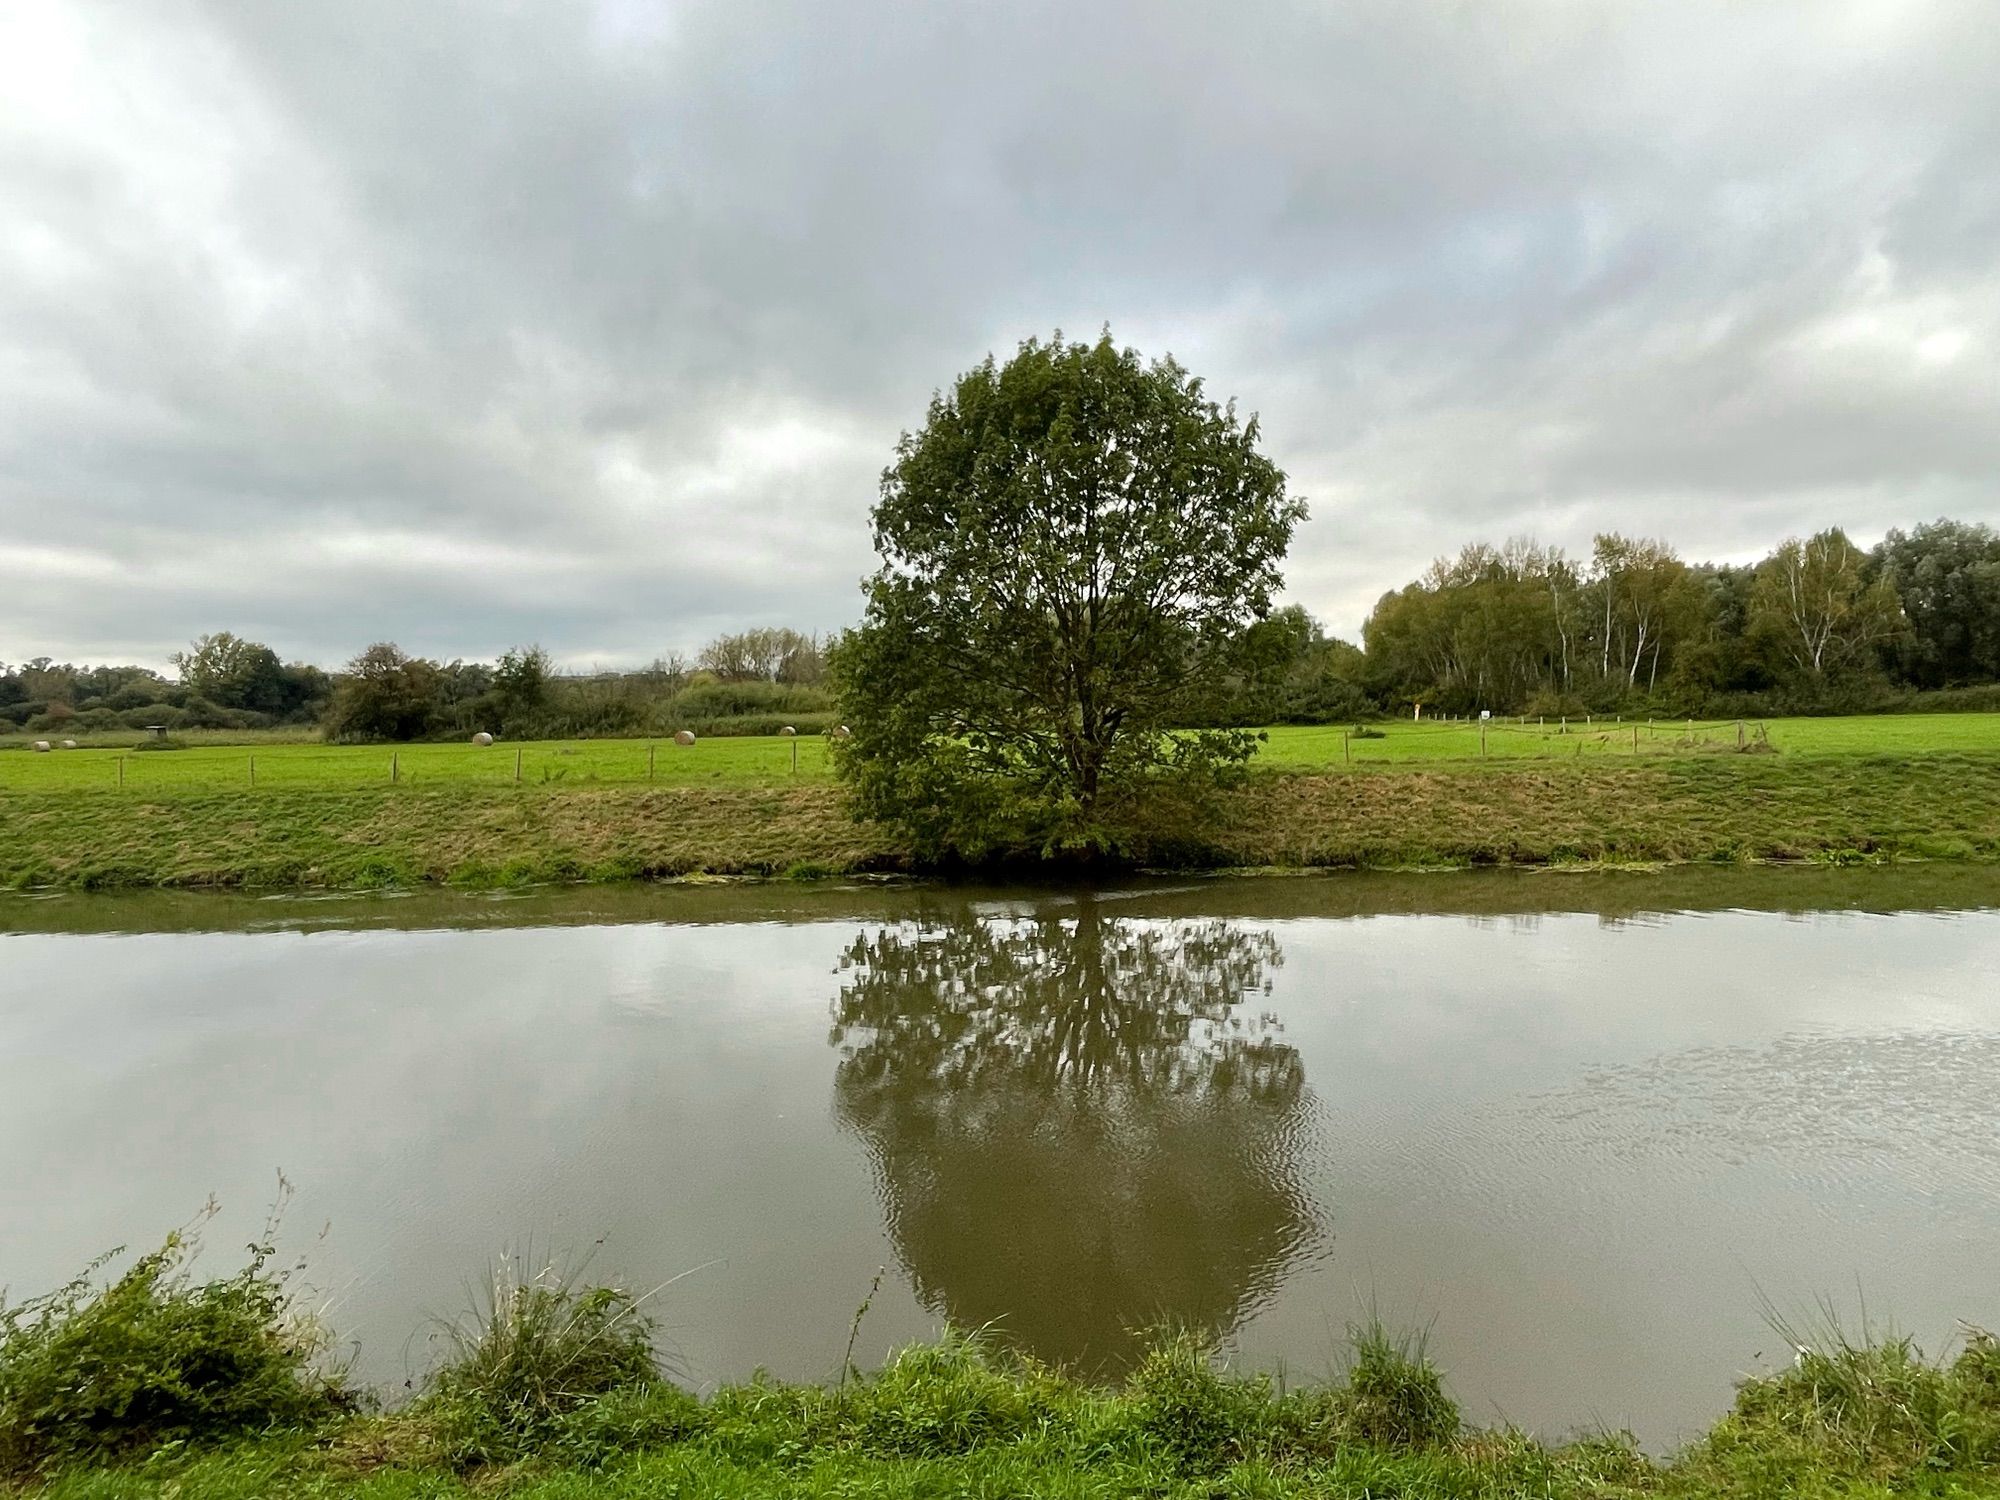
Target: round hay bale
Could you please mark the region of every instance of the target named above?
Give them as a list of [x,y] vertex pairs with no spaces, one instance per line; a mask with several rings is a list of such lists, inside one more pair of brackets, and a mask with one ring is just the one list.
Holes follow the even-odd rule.
[[472,736],[472,744],[481,747],[491,746],[494,742],[494,736],[488,732],[481,731],[476,733]]
[[33,742],[31,748],[34,753],[49,753],[52,747],[49,741],[45,740],[38,740]]
[[781,727],[778,732],[781,737],[791,737],[795,736],[797,732],[795,726],[787,724]]
[[675,733],[673,737],[675,744],[685,747],[695,744],[696,737],[692,731],[684,729]]
[[78,748],[78,742],[73,739],[65,739],[61,741],[61,748],[68,750],[73,750]]
[[848,739],[851,735],[851,730],[844,724],[838,724],[830,731],[834,738],[842,740]]

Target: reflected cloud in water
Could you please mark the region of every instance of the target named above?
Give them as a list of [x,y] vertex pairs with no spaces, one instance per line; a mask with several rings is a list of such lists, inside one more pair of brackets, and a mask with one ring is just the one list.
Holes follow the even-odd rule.
[[963,913],[863,930],[843,953],[831,1040],[840,1053],[834,1088],[837,1117],[868,1142],[890,1232],[918,1297],[931,1312],[963,1326],[983,1327],[1042,1359],[1091,1370],[1119,1369],[1134,1357],[1148,1328],[1170,1323],[1225,1338],[1322,1235],[1300,1171],[1312,1113],[1301,1058],[1260,1006],[1283,955],[1269,930],[1223,920],[1149,920],[1118,916],[1091,898],[988,921]]

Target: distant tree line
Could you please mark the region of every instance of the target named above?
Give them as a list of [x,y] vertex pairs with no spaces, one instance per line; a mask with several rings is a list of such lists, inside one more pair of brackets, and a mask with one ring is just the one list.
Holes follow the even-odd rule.
[[538,645],[508,650],[496,662],[438,661],[409,655],[393,643],[373,644],[333,674],[303,663],[284,664],[270,648],[227,632],[204,636],[173,657],[174,680],[138,666],[81,667],[38,659],[14,668],[0,662],[0,730],[87,734],[162,725],[168,729],[262,729],[289,725],[318,726],[330,739],[404,741],[486,732],[518,737],[637,734],[692,729],[699,733],[770,733],[786,724],[812,733],[834,722],[819,638],[786,628],[759,628],[716,637],[691,660],[674,654],[636,671],[563,673]]
[[[1437,561],[1422,578],[1380,599],[1365,626],[1361,683],[1376,705],[1398,711],[1417,701],[1451,714],[1480,710],[1551,715],[1644,706],[1699,715],[1862,710],[1895,706],[1899,694],[2000,684],[2000,535],[1983,525],[1941,520],[1890,534],[1872,550],[1858,549],[1839,528],[1785,541],[1754,566],[1687,563],[1665,542],[1600,534],[1587,559],[1518,539],[1498,548],[1478,543]],[[2000,694],[1974,695],[1969,701],[2000,707]]]
[[[1632,710],[1707,716],[2000,706],[2000,534],[1987,525],[1941,520],[1894,532],[1865,552],[1837,529],[1786,541],[1753,566],[1688,563],[1663,541],[1600,535],[1586,558],[1524,540],[1468,546],[1377,602],[1358,646],[1331,636],[1304,608],[1290,605],[1248,625],[1217,687],[1187,707],[1188,728],[1351,722],[1424,704],[1429,712],[1563,714]],[[719,635],[691,658],[670,654],[637,671],[560,672],[540,647],[514,648],[494,662],[432,661],[380,642],[332,673],[226,631],[204,636],[173,657],[173,679],[138,666],[78,666],[42,658],[0,669],[0,728],[43,733],[318,726],[334,740],[411,740],[490,732],[515,738],[656,733],[770,733],[787,723],[810,734],[835,722],[824,639],[780,627]]]
[[328,738],[342,741],[411,740],[490,732],[515,739],[669,733],[685,728],[700,734],[764,734],[788,726],[814,733],[833,724],[833,700],[823,685],[822,643],[815,637],[785,628],[758,628],[713,639],[693,660],[670,654],[639,670],[561,673],[539,645],[507,650],[496,663],[438,662],[408,655],[392,643],[379,643],[358,654],[338,675],[320,723]]
[[202,637],[173,659],[178,678],[171,680],[140,666],[80,666],[38,658],[12,668],[0,662],[0,729],[86,733],[162,725],[170,729],[253,729],[316,722],[333,693],[333,678],[320,668],[304,663],[284,663],[269,647],[222,632]]

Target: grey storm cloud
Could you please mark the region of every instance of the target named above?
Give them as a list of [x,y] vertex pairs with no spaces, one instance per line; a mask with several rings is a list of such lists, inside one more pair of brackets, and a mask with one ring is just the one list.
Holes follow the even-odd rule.
[[1173,354],[1262,420],[1267,447],[1313,506],[1288,568],[1290,595],[1351,635],[1377,595],[1464,541],[1527,533],[1575,547],[1605,528],[1669,537],[1690,557],[1750,558],[1787,534],[1840,523],[1861,539],[1938,514],[2000,522],[2000,30],[1989,1],[1581,6],[1565,3],[1129,4],[721,0],[685,4],[51,0],[0,10],[0,656],[157,661],[196,632],[229,627],[329,663],[380,637],[447,658],[540,640],[567,662],[633,663],[751,622],[830,630],[855,617],[878,471],[933,390],[985,355],[1057,327]]

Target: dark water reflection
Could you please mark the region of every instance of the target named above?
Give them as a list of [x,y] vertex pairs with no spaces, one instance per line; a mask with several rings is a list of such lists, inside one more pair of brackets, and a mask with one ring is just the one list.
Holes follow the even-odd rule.
[[371,1379],[394,1384],[425,1364],[424,1319],[459,1309],[483,1262],[507,1246],[603,1247],[598,1265],[650,1286],[697,1267],[664,1302],[669,1334],[696,1380],[830,1376],[876,1266],[890,1266],[856,1349],[865,1363],[949,1320],[986,1325],[1042,1356],[1101,1370],[1130,1360],[1136,1328],[1173,1321],[1214,1333],[1244,1365],[1313,1375],[1338,1357],[1341,1326],[1373,1304],[1394,1321],[1436,1319],[1435,1346],[1470,1414],[1562,1432],[1584,1423],[1632,1427],[1658,1445],[1713,1419],[1737,1375],[1772,1358],[1759,1298],[1795,1307],[1822,1293],[1939,1344],[1961,1320],[2000,1326],[2000,870],[1902,868],[1156,881],[1094,891],[811,887],[590,889],[492,898],[0,897],[0,1287],[43,1290],[113,1243],[144,1243],[218,1193],[226,1207],[211,1242],[226,1249],[255,1234],[277,1168],[301,1186],[286,1232]]
[[841,955],[842,988],[833,1005],[837,1114],[868,1141],[892,1238],[921,1303],[959,1325],[991,1328],[1042,1359],[1090,1370],[1127,1364],[1145,1330],[1171,1323],[1225,1337],[1319,1233],[1295,1159],[1307,1116],[1303,1063],[1262,1003],[1282,954],[1270,931],[1219,921],[1142,922],[1107,914],[1102,902],[1084,897],[1072,909],[1015,918],[921,922],[863,931]]

